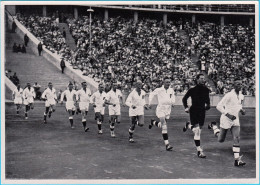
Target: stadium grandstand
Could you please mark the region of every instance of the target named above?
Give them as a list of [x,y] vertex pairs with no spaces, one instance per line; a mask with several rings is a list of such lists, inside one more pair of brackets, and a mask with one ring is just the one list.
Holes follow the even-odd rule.
[[[190,87],[194,86],[194,76],[201,72],[207,75],[207,85],[214,94],[222,94],[229,91],[235,78],[239,77],[244,82],[243,95],[254,95],[255,87],[255,63],[254,50],[255,46],[254,25],[254,5],[247,4],[201,5],[190,5],[125,5],[107,6],[101,5],[92,6],[93,13],[88,12],[89,7],[83,6],[64,6],[60,7],[50,6],[34,6],[30,8],[18,5],[12,8],[7,6],[7,10],[38,39],[43,42],[45,48],[59,55],[75,69],[79,69],[87,76],[98,82],[116,79],[124,91],[129,91],[137,79],[141,79],[144,85],[144,89],[148,92],[159,86],[163,78],[167,75],[172,79],[177,94],[184,94]],[[63,32],[67,33],[66,39]],[[121,11],[126,12],[120,15]],[[92,20],[89,19],[92,13]]]

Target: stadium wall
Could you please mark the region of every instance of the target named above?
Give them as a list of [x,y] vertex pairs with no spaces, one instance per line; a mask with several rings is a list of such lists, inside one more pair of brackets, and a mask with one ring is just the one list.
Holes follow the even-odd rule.
[[[67,62],[66,63],[66,67],[64,71],[64,73],[74,80],[79,84],[81,84],[81,82],[86,81],[88,85],[92,92],[96,91],[98,87],[98,83],[96,83],[93,79],[83,75],[81,70],[75,69]],[[38,55],[38,51],[37,47],[40,42],[33,34],[31,34],[15,17],[14,20],[17,26],[16,31],[16,32],[18,35],[22,40],[24,39],[24,35],[27,34],[30,40],[28,44],[29,47],[31,48],[35,55]],[[60,56],[57,54],[50,51],[43,47],[42,55],[45,58],[51,63],[55,66],[60,69]],[[10,16],[7,12],[8,20],[8,27],[12,26],[13,20],[12,16]]]

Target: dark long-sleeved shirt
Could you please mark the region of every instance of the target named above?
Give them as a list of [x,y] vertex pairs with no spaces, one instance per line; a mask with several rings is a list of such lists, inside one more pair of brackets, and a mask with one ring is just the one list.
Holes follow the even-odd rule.
[[209,89],[206,86],[202,85],[196,85],[196,86],[188,90],[184,97],[183,97],[182,101],[185,108],[189,107],[188,106],[187,104],[187,100],[190,96],[191,97],[192,103],[192,107],[201,110],[205,110],[205,106],[206,104],[206,109],[209,109],[210,107]]

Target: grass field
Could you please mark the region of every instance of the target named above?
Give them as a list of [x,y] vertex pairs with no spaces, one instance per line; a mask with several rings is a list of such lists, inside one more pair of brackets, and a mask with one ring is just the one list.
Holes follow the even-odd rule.
[[[49,120],[47,124],[43,124],[43,113],[45,109],[43,103],[35,103],[35,109],[29,112],[29,119],[25,121],[23,113],[16,115],[15,106],[11,103],[6,103],[5,142],[5,165],[6,179],[223,179],[256,178],[255,109],[246,109],[247,115],[241,118],[241,153],[245,162],[247,162],[246,167],[233,167],[232,138],[229,132],[224,143],[218,143],[212,132],[204,125],[201,142],[207,157],[206,159],[201,159],[197,157],[193,139],[193,135],[190,130],[185,133],[182,132],[182,128],[188,117],[181,106],[174,107],[168,125],[169,140],[174,149],[170,152],[166,151],[161,134],[161,130],[154,127],[150,130],[147,128],[151,118],[155,118],[154,108],[145,112],[145,127],[136,127],[134,138],[136,143],[128,143],[128,136],[129,120],[127,107],[122,107],[122,122],[115,127],[116,138],[111,138],[109,130],[108,117],[106,112],[105,121],[103,125],[103,135],[97,135],[97,126],[94,120],[93,108],[91,108],[87,117],[87,123],[90,128],[90,132],[84,133],[81,121],[81,115],[74,116],[74,120],[76,128],[72,130],[69,125],[68,115],[65,110],[64,106],[58,105],[57,110]],[[207,112],[205,125],[214,120],[219,120],[220,113],[213,107],[211,110]]]

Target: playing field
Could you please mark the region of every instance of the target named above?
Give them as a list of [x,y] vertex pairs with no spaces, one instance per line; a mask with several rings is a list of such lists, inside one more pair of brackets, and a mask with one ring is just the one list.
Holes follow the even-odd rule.
[[[241,154],[244,155],[243,159],[247,164],[243,167],[233,167],[232,141],[231,134],[228,133],[225,143],[218,143],[212,132],[205,126],[202,132],[202,137],[201,142],[207,157],[206,159],[201,159],[197,157],[193,139],[193,135],[190,130],[183,134],[182,128],[188,117],[181,106],[174,107],[168,125],[169,140],[174,149],[170,152],[166,151],[161,134],[161,130],[155,127],[149,130],[148,126],[150,119],[155,118],[154,109],[145,112],[145,127],[136,127],[134,135],[135,143],[128,143],[128,133],[129,125],[128,108],[122,107],[122,122],[115,127],[116,138],[111,138],[110,135],[107,112],[105,118],[105,122],[103,125],[103,135],[97,135],[97,126],[94,120],[93,108],[91,108],[87,117],[87,123],[90,128],[89,132],[85,133],[82,126],[80,115],[75,115],[74,120],[76,127],[73,131],[70,127],[67,113],[64,106],[58,105],[57,110],[49,120],[47,124],[43,124],[43,119],[44,105],[42,102],[35,105],[35,109],[29,112],[29,119],[25,121],[23,113],[17,116],[15,110],[15,106],[11,103],[6,103],[5,144],[5,152],[6,178],[9,179],[214,179],[256,178],[255,121],[255,109],[246,109],[247,115],[241,118]],[[206,115],[206,125],[211,121],[218,120],[220,115],[213,107]]]

